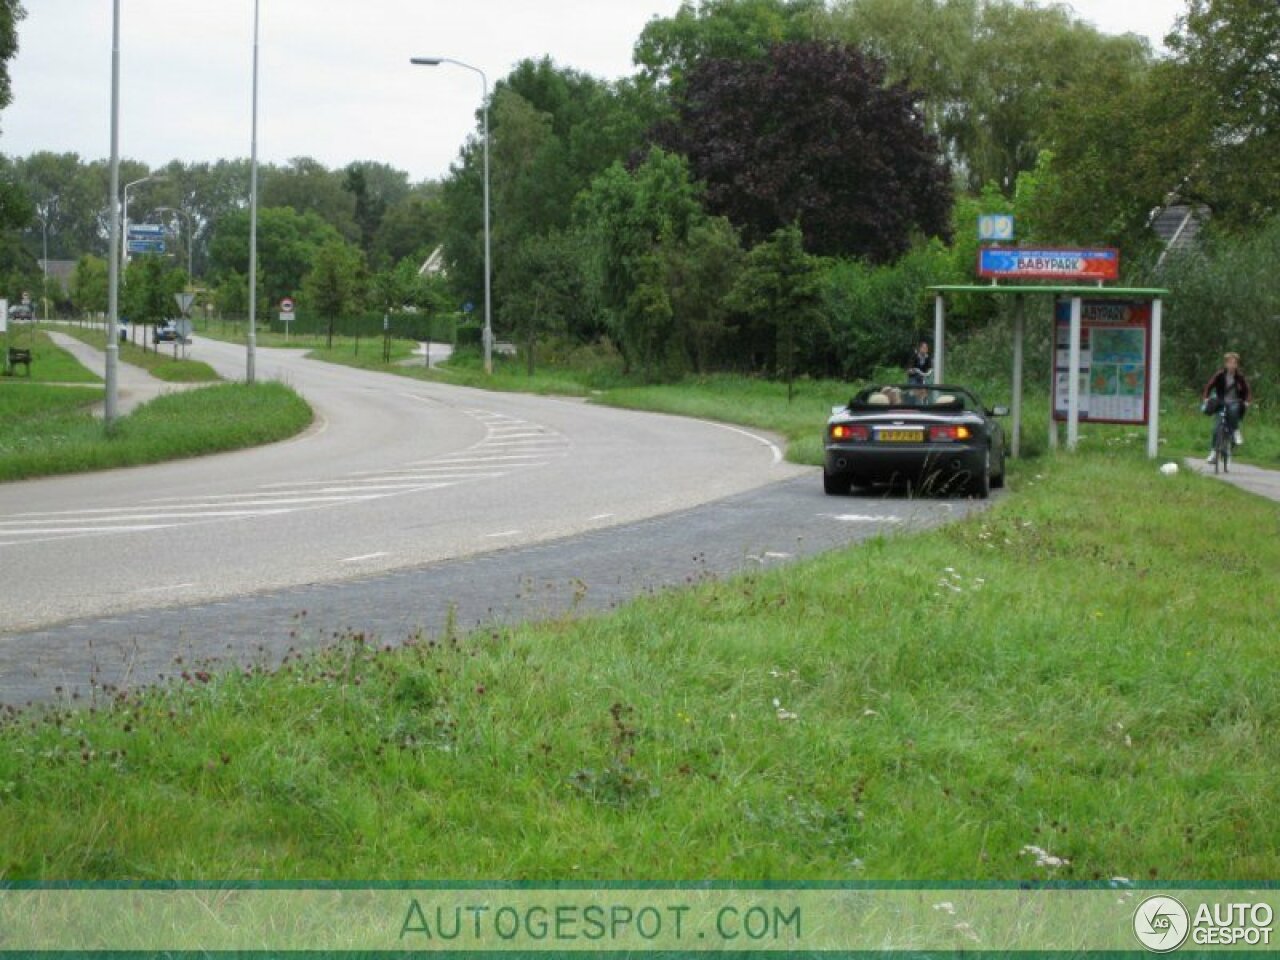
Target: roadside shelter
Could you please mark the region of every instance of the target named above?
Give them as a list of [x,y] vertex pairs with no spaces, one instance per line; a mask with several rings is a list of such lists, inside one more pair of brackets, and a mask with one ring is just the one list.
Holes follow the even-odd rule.
[[[1149,305],[1149,315],[1145,316],[1143,361],[1141,365],[1143,420],[1094,418],[1099,422],[1145,422],[1147,429],[1147,456],[1154,458],[1158,452],[1158,441],[1163,299],[1169,294],[1166,288],[1131,288],[1082,285],[1005,284],[941,285],[928,287],[935,296],[934,363],[935,382],[943,382],[947,294],[986,294],[1015,296],[1011,412],[1012,417],[1010,455],[1019,456],[1021,438],[1026,296],[1051,295],[1057,304],[1065,304],[1065,332],[1055,318],[1053,391],[1062,395],[1067,430],[1066,447],[1073,451],[1078,443],[1082,404],[1081,373],[1092,367],[1093,352],[1083,365],[1082,335],[1086,303],[1108,302],[1122,305],[1137,303]],[[1051,449],[1058,445],[1058,425],[1051,409],[1049,439]],[[1120,363],[1110,364],[1120,370]],[[1124,367],[1138,366],[1131,362]]]

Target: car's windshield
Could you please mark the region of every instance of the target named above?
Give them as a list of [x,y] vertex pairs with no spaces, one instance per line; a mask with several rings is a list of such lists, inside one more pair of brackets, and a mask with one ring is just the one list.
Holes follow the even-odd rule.
[[912,385],[885,385],[869,387],[857,394],[851,402],[850,407],[874,408],[879,407],[930,407],[951,410],[975,409],[976,404],[972,397],[964,391],[955,388]]

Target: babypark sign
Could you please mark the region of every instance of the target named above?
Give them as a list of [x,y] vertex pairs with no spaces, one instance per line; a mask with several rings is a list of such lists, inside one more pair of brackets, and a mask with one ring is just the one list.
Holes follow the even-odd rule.
[[1084,249],[1034,248],[1007,248],[987,247],[979,250],[978,275],[985,278],[1026,279],[1041,279],[1089,281],[1117,280],[1119,276],[1119,251],[1113,248]]

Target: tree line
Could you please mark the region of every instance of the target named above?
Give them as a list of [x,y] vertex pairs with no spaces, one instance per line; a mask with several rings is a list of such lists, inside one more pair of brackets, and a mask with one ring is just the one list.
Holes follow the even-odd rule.
[[[703,0],[648,24],[635,44],[635,75],[610,83],[542,59],[525,60],[495,84],[490,101],[494,318],[499,334],[520,341],[528,357],[555,345],[609,342],[630,371],[657,379],[722,368],[787,377],[805,373],[858,377],[897,357],[929,323],[924,286],[972,278],[978,212],[1015,212],[1021,243],[1119,246],[1130,282],[1171,284],[1175,329],[1196,328],[1195,343],[1212,342],[1214,318],[1176,314],[1206,300],[1176,295],[1191,266],[1158,259],[1151,215],[1173,197],[1211,211],[1210,243],[1202,256],[1242,262],[1279,213],[1280,9],[1272,0],[1189,0],[1161,56],[1140,37],[1103,35],[1060,5],[1038,6],[1000,0]],[[483,299],[483,145],[478,124],[443,181],[411,185],[405,173],[369,160],[332,171],[305,157],[262,169],[259,219],[260,304],[265,308],[287,294],[327,316],[395,309],[410,302],[444,313]],[[130,217],[169,225],[178,256],[224,312],[247,309],[247,160],[122,166],[122,182],[156,176],[131,194]],[[106,164],[40,152],[25,158],[0,157],[0,213],[12,226],[0,243],[0,278],[32,277],[32,259],[46,235],[51,258],[102,258],[106,237]],[[972,297],[956,305],[957,332],[982,329],[995,319],[995,305]],[[446,278],[423,283],[416,269],[437,245],[445,252]],[[1246,351],[1277,324],[1271,315],[1241,327]]]

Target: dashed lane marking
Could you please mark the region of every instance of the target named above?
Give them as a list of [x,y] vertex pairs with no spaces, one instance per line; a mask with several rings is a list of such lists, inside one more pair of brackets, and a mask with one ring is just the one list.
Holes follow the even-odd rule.
[[[471,447],[374,471],[347,472],[335,477],[266,483],[238,492],[202,495],[195,499],[171,496],[150,498],[126,506],[57,511],[16,513],[0,517],[0,549],[64,539],[138,533],[211,522],[280,515],[305,510],[359,504],[369,501],[508,476],[514,472],[539,468],[567,454],[572,447],[568,437],[549,427],[516,417],[475,408],[461,410],[485,426],[485,436]],[[420,396],[406,394],[423,403],[435,402]]]

